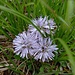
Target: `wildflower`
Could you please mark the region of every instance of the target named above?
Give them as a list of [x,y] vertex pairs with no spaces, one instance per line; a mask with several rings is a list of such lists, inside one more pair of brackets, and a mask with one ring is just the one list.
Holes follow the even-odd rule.
[[[35,60],[39,60],[43,62],[48,61],[50,60],[48,59],[52,60],[55,55],[54,54],[55,51],[58,50],[57,45],[53,44],[52,43],[51,39],[48,37],[44,38],[46,37],[43,37],[42,36],[36,28],[35,28],[31,25],[29,25],[28,30],[27,32],[23,31],[25,32],[18,34],[14,40],[13,41],[13,45],[15,46],[13,46],[15,50],[14,49],[14,54],[15,52],[18,56],[20,53],[20,57],[24,58],[25,57],[28,59],[29,56],[33,56]],[[48,17],[43,17],[45,18],[40,17],[40,18],[32,20],[33,24],[40,28],[41,33],[42,33],[46,36],[45,33],[50,34],[51,30],[53,33],[54,31],[55,26],[56,28],[55,23],[53,20],[53,19],[48,20]]]
[[39,52],[37,49],[36,52],[34,54],[34,59],[39,60],[43,61],[41,62],[49,61],[49,59],[52,60],[54,56],[53,52],[59,49],[55,47],[58,45],[52,45],[52,40],[51,42],[50,38],[40,38],[42,39],[38,42],[39,46]]
[[[45,18],[40,17],[40,18],[32,20],[33,24],[37,26],[38,28],[39,26],[39,28],[41,32],[41,33],[46,34],[44,33],[50,34],[51,30],[53,33],[53,29],[56,28],[55,23],[53,19],[48,20],[48,17],[43,17]],[[29,25],[29,27],[28,31],[32,33],[34,33],[36,31],[37,34],[37,29],[36,29],[31,25]]]
[[[37,44],[35,39],[33,38],[35,37],[25,32],[22,33],[21,33],[17,36],[16,37],[13,41],[13,45],[15,45],[13,47],[15,48],[14,53],[17,53],[15,54],[19,55],[19,53],[22,58],[26,57],[28,60],[28,56],[29,52],[31,53],[32,48],[34,51],[34,47],[35,49],[37,48],[38,44]],[[35,47],[36,47],[36,48],[35,48]]]

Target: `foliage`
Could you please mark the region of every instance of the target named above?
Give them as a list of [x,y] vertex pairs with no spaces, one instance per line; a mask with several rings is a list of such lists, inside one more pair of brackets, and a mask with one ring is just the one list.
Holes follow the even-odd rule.
[[[0,51],[3,55],[7,62],[9,60],[8,64],[13,64],[13,67],[10,66],[12,65],[7,66],[11,71],[12,69],[12,73],[15,75],[16,72],[16,75],[21,74],[19,75],[26,73],[24,74],[35,75],[47,75],[56,74],[54,75],[63,74],[71,74],[75,75],[75,64],[74,66],[75,58],[74,60],[75,56],[75,16],[74,5],[75,1],[73,0],[0,0],[0,35],[3,35],[7,37],[9,39],[5,42],[11,42],[12,44],[12,41],[17,34],[23,32],[25,30],[27,30],[29,24],[32,24],[40,33],[40,29],[34,25],[31,21],[31,20],[40,16],[49,16],[49,18],[53,18],[56,23],[57,27],[55,35],[52,37],[54,42],[55,43],[57,44],[59,49],[58,52],[53,60],[45,63],[40,62],[36,61],[32,58],[28,59],[24,58],[25,59],[20,58],[20,56],[16,55],[13,53],[13,49],[8,47],[9,48],[2,46],[4,45],[0,45]],[[3,65],[1,62],[0,65]],[[0,58],[2,59],[1,55]]]

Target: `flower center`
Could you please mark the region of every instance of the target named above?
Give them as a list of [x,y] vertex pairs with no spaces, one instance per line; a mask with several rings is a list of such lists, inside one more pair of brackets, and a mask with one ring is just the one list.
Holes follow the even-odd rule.
[[42,52],[46,52],[46,47],[42,47]]

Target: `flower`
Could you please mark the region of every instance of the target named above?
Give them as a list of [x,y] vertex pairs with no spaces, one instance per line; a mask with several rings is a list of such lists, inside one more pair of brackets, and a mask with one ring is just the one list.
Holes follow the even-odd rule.
[[[43,62],[47,61],[52,60],[55,55],[54,54],[55,51],[58,50],[57,45],[53,44],[52,45],[52,41],[51,38],[46,36],[45,33],[50,34],[50,32],[54,32],[55,26],[56,28],[55,23],[53,19],[48,20],[48,17],[43,17],[45,18],[40,17],[40,18],[32,20],[33,24],[37,26],[38,28],[39,26],[39,28],[41,32],[41,33],[35,28],[31,25],[29,25],[28,30],[21,33],[17,35],[15,39],[13,41],[14,53],[17,53],[15,54],[20,55],[20,57],[24,58],[25,56],[28,60],[29,56],[35,57],[34,58],[35,60],[39,60]],[[44,37],[40,34],[42,33],[47,37]]]
[[[45,33],[50,34],[51,30],[53,34],[53,29],[55,29],[56,27],[55,23],[56,24],[53,19],[49,19],[48,21],[48,17],[45,16],[44,18],[41,17],[37,19],[34,19],[32,20],[33,24],[37,26],[37,28],[38,26],[40,30],[44,35]],[[32,33],[36,32],[37,34],[37,29],[35,29],[30,23],[28,31]]]
[[19,53],[22,58],[26,57],[28,60],[28,54],[31,53],[32,48],[33,50],[37,48],[38,44],[37,45],[35,38],[34,40],[34,35],[31,35],[24,31],[25,32],[21,33],[17,36],[16,37],[13,41],[13,45],[15,45],[13,47],[15,48],[14,53],[17,53],[15,54],[19,55]]
[[25,56],[28,60],[28,57],[29,55],[34,57],[35,60],[39,60],[43,62],[48,61],[50,60],[48,59],[52,60],[54,56],[53,52],[54,52],[59,49],[56,47],[58,45],[53,45],[51,39],[49,38],[43,38],[41,35],[37,37],[35,35],[29,34],[29,33],[24,31],[24,32],[21,33],[17,35],[15,39],[13,41],[13,46],[15,50],[14,49],[14,54],[15,52],[17,56],[18,55],[20,54],[20,57],[24,58]]
[[59,49],[55,47],[58,45],[52,45],[52,40],[51,42],[50,38],[40,38],[42,39],[38,42],[39,46],[39,50],[36,50],[35,54],[34,52],[34,59],[39,60],[43,61],[41,62],[49,61],[49,59],[52,60],[54,56],[53,52]]

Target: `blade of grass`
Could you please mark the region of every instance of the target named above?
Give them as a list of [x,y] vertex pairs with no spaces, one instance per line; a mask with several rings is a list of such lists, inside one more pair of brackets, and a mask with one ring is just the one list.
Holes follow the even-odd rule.
[[[4,51],[2,46],[0,46],[0,49],[9,60],[13,65],[13,67],[10,66],[12,65],[7,66],[7,69],[8,67],[11,71],[12,70],[17,73],[21,73],[22,75],[23,71],[22,73],[21,71],[17,69],[17,65],[16,64],[12,59],[11,57],[13,56],[11,54],[7,55],[7,52],[6,54],[5,49]],[[9,50],[8,47],[7,49]],[[11,49],[11,51],[12,51],[12,50]]]
[[71,19],[74,13],[74,0],[67,0],[67,7],[66,11],[65,20],[68,24],[69,26],[71,23]]
[[8,38],[11,40],[13,39],[9,36],[11,35],[7,35],[9,34],[0,26],[0,30],[2,33],[3,34]]
[[5,29],[13,34],[18,34],[19,30],[18,31],[16,27],[11,25],[9,23],[8,24],[6,20],[5,22],[5,20],[1,15],[0,18],[0,22],[1,20],[3,24],[4,25],[0,24],[1,27],[7,28]]
[[64,23],[64,26],[62,27],[66,28],[67,27],[68,29],[69,25],[68,24],[63,18],[56,14],[54,10],[48,5],[47,4],[45,1],[41,0],[40,1],[51,13],[61,21]]
[[68,59],[71,64],[73,75],[75,75],[75,62],[72,55],[70,50],[65,42],[60,38],[56,38],[56,40],[58,40],[63,46],[67,54],[69,59]]
[[10,13],[16,15],[18,17],[19,17],[28,23],[32,24],[41,34],[43,37],[44,35],[37,26],[34,25],[31,21],[31,19],[30,19],[26,16],[20,13],[19,12],[12,9],[10,9],[6,7],[0,5],[0,9]]
[[18,67],[17,66],[13,61],[11,58],[12,56],[9,54],[8,56],[7,53],[5,51],[5,49],[4,51],[2,46],[0,46],[0,49],[4,54],[10,61],[14,66],[14,67]]

